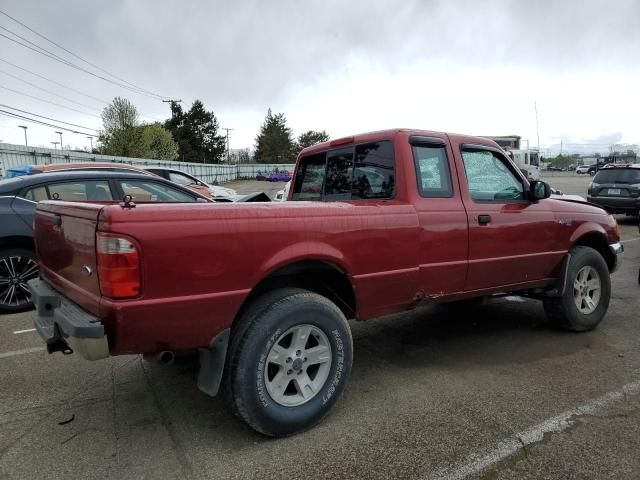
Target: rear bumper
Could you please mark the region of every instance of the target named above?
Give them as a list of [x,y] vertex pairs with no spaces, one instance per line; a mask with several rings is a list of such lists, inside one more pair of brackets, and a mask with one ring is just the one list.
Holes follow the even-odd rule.
[[44,281],[40,279],[33,279],[28,282],[36,312],[34,320],[34,327],[47,346],[48,352],[61,351],[65,353],[75,352],[88,360],[98,360],[109,356],[109,349],[103,326],[97,317],[92,316],[54,290]]
[[591,196],[586,199],[590,202],[600,206],[612,213],[630,213],[637,212],[640,208],[640,198],[632,197],[624,197],[620,198],[614,197]]

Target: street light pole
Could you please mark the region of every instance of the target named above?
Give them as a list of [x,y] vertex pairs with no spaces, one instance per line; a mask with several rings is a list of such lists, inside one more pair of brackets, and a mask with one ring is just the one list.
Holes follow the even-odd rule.
[[226,132],[226,142],[227,150],[226,154],[227,160],[227,164],[231,163],[230,162],[230,157],[229,138],[229,131],[233,131],[235,129],[233,128],[227,128],[221,127],[221,130],[225,130]]
[[28,146],[27,137],[27,129],[28,127],[23,125],[19,125],[19,128],[22,128],[24,130],[25,142],[25,146]]
[[90,140],[91,146],[91,153],[93,153],[93,138],[94,137],[90,136],[85,137]]
[[59,134],[60,138],[60,145],[62,151],[63,147],[62,132],[60,131],[56,131],[55,133]]
[[58,146],[59,142],[51,142],[49,143],[54,144],[54,149],[57,150],[57,144]]

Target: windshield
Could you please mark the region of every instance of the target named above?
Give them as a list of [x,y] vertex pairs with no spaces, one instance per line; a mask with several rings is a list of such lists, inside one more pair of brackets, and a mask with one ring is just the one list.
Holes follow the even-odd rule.
[[606,169],[598,172],[594,179],[594,183],[624,183],[631,184],[640,183],[640,169]]

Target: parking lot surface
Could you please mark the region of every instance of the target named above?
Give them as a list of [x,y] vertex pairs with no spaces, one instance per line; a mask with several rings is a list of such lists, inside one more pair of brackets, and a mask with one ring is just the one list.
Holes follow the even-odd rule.
[[[621,268],[613,277],[613,297],[605,320],[593,333],[571,334],[548,329],[539,302],[513,297],[494,299],[479,309],[464,311],[438,306],[364,323],[352,323],[355,362],[345,394],[331,413],[316,429],[280,441],[261,437],[232,416],[221,398],[209,398],[196,388],[197,362],[189,357],[169,366],[145,362],[140,356],[124,356],[88,363],[77,356],[47,355],[32,327],[30,313],[0,316],[0,479],[44,478],[199,478],[380,478],[451,479],[455,478],[536,479],[640,478],[640,287],[637,282],[640,259],[640,239],[635,219],[619,217],[626,251]],[[554,188],[584,196],[590,178],[567,175],[549,178]],[[255,190],[255,182],[232,184],[241,193]]]

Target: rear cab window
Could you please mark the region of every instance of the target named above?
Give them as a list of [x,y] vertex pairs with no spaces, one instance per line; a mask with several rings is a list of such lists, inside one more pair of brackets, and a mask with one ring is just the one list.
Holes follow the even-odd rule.
[[392,142],[387,140],[334,149],[322,153],[306,156],[300,159],[293,185],[292,200],[297,201],[311,200],[320,201],[343,201],[393,198],[395,191],[395,161]]

